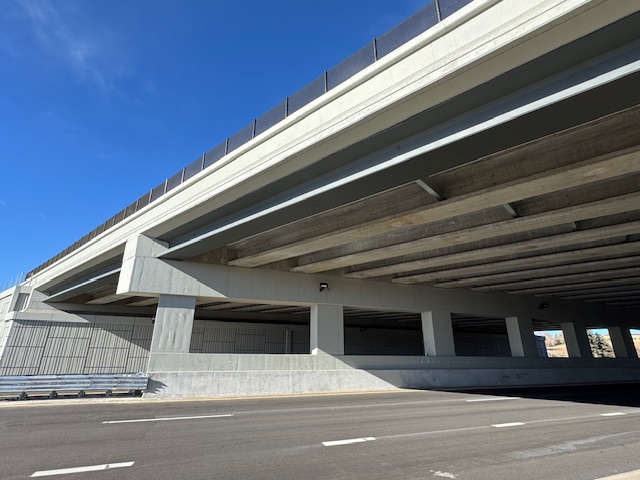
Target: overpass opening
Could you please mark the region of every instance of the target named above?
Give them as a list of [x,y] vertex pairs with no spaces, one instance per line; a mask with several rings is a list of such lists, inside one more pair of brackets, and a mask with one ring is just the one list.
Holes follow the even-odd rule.
[[631,329],[630,332],[632,336],[633,341],[636,352],[636,353],[640,358],[640,329]]

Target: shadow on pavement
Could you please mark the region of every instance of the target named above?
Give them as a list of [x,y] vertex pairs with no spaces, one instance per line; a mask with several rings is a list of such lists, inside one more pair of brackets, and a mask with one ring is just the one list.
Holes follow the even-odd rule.
[[480,389],[464,389],[448,390],[462,393],[484,394],[495,396],[509,396],[574,402],[633,407],[640,407],[640,383],[626,383],[622,384],[611,384],[567,386],[525,387],[494,388]]

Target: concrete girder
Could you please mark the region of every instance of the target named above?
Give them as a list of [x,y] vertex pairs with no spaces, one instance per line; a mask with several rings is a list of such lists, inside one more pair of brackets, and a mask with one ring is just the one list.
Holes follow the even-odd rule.
[[112,303],[126,299],[127,297],[126,295],[114,294],[103,296],[84,302],[87,304],[94,305],[102,305]]
[[607,305],[618,306],[639,306],[640,304],[640,300],[630,300],[626,301],[615,301],[606,303]]
[[309,307],[292,306],[286,307],[279,306],[274,308],[269,308],[268,313],[272,314],[273,313],[287,313],[294,314],[309,313]]
[[439,201],[444,200],[444,197],[437,187],[433,185],[422,179],[418,179],[415,183],[419,185],[422,188],[434,198]]
[[535,295],[539,297],[550,296],[563,296],[570,292],[576,292],[585,293],[601,289],[614,289],[613,291],[627,287],[635,288],[634,285],[640,285],[640,277],[628,277],[620,279],[610,279],[581,283],[570,285],[564,285],[559,291],[557,286],[549,287],[538,287],[511,291],[508,293],[519,295]]
[[159,300],[158,298],[152,297],[153,298],[149,298],[142,300],[135,301],[128,304],[128,306],[137,306],[135,307],[144,306],[149,306],[158,304]]
[[[485,260],[504,257],[509,255],[522,254],[542,253],[544,250],[575,245],[577,248],[586,243],[593,241],[618,237],[637,232],[640,227],[640,221],[618,225],[568,233],[521,242],[499,246],[466,251],[458,253],[371,269],[348,273],[344,276],[352,278],[367,278],[387,275],[399,272],[433,268],[440,266],[464,263],[464,262]],[[392,279],[393,283],[406,284],[422,283],[421,274],[415,274]]]
[[557,276],[511,283],[477,287],[472,290],[483,292],[490,292],[506,290],[515,290],[520,287],[524,288],[528,288],[541,285],[555,285],[559,287],[568,284],[572,284],[576,282],[586,282],[593,279],[619,279],[627,277],[632,277],[640,274],[640,267],[631,267],[612,271],[594,272],[590,272]]
[[522,279],[531,279],[552,276],[589,272],[601,272],[628,266],[630,263],[637,262],[640,264],[640,256],[634,256],[621,258],[575,263],[567,265],[555,266],[502,273],[471,277],[451,281],[435,283],[433,286],[442,288],[463,287],[474,287],[497,284]]
[[273,306],[265,305],[250,305],[248,306],[234,307],[233,306],[232,311],[240,312],[265,311],[271,311],[272,308],[278,308]]
[[228,310],[232,309],[236,307],[241,307],[245,305],[241,303],[231,302],[224,302],[214,305],[208,305],[199,307],[200,309],[209,311],[224,310]]
[[[417,240],[321,261],[310,264],[300,265],[291,269],[295,272],[306,273],[315,273],[397,257],[399,253],[405,255],[424,252],[453,245],[464,245],[483,240],[559,225],[598,216],[602,216],[625,212],[635,209],[640,209],[637,194],[634,193],[577,206],[568,207],[525,217],[518,218],[444,234],[423,238]],[[356,273],[355,278],[360,278]]]
[[640,145],[628,149],[560,168],[468,194],[442,201],[428,208],[417,208],[406,212],[340,229],[277,248],[238,258],[229,262],[231,266],[255,267],[351,242],[363,237],[381,235],[390,230],[410,227],[455,217],[466,213],[479,211],[547,193],[576,187],[640,171]]
[[640,254],[640,242],[632,242],[570,251],[552,254],[542,255],[473,266],[456,268],[421,274],[421,280],[425,282],[464,278],[482,274],[494,274],[535,267],[553,266],[567,264],[572,264],[583,261],[607,259],[619,257],[631,254]]
[[634,292],[634,295],[619,295],[615,296],[610,294],[610,296],[597,299],[593,299],[585,300],[586,303],[601,303],[603,302],[609,304],[617,304],[613,302],[630,302],[632,303],[636,301],[640,300],[640,292]]
[[[494,177],[499,174],[500,183],[542,172],[553,166],[567,165],[610,152],[623,149],[640,143],[638,108],[630,108],[580,126],[569,129],[489,157],[479,159],[460,168],[465,171],[491,161],[490,166],[474,172],[471,176],[475,179],[481,175],[489,178],[479,186],[494,185]],[[335,208],[306,220],[300,220],[283,229],[274,229],[229,245],[243,257],[264,251],[265,247],[277,248],[325,233],[333,231],[336,226],[343,227],[351,216],[361,222],[368,220],[375,214],[379,217],[384,217],[391,206],[408,205],[407,200],[425,193],[419,186],[421,179],[408,185],[339,208]],[[382,237],[358,240],[358,251],[365,251],[424,237],[421,231],[415,236],[405,229],[388,231],[381,243]],[[299,264],[304,265],[352,253],[354,243],[340,248],[327,249],[298,258]],[[493,164],[504,159],[511,159],[517,162],[519,176],[516,170],[500,163]],[[619,195],[626,192],[618,182],[609,195]],[[434,230],[434,234],[447,233],[453,230],[436,231],[438,223],[430,223],[428,227]],[[458,184],[461,180],[458,168],[452,170],[458,173],[457,177],[448,171],[446,176],[452,176]],[[468,227],[499,221],[483,222],[471,221]],[[584,189],[593,195],[603,189]],[[536,157],[536,162],[524,162],[527,157]],[[462,226],[462,217],[456,217],[456,224]],[[540,203],[539,196],[530,204],[535,205]],[[606,197],[596,195],[592,200],[600,200]],[[506,212],[504,205],[494,209]],[[522,216],[527,216],[537,212],[526,213],[526,208]],[[521,200],[518,205],[518,212],[523,206]],[[578,203],[586,203],[585,199],[578,199]],[[443,220],[440,224],[451,223]],[[511,172],[507,176],[502,172]],[[562,199],[562,205],[568,204]],[[467,188],[463,193],[470,193]]]
[[622,287],[613,287],[588,293],[583,293],[572,295],[561,296],[562,299],[569,300],[599,301],[602,299],[623,297],[627,296],[640,295],[640,285],[630,285]]
[[[339,207],[331,209],[328,213],[320,214],[294,222],[295,228],[288,229],[286,237],[281,236],[280,229],[270,230],[249,238],[228,244],[236,255],[250,255],[254,253],[258,253],[268,247],[275,248],[329,232],[338,225],[343,226],[348,224],[346,219],[357,218],[362,222],[373,221],[381,217],[397,215],[415,209],[425,208],[438,202],[433,195],[428,192],[417,182],[410,182],[363,198]],[[327,221],[326,216],[331,216],[332,221]]]

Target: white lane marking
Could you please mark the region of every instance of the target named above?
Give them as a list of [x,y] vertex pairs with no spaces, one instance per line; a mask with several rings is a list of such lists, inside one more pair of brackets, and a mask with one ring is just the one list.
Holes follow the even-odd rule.
[[453,479],[457,478],[457,475],[448,472],[436,471],[431,470],[430,472],[432,472],[434,476],[442,477],[447,478]]
[[608,413],[604,413],[599,415],[602,416],[607,417],[614,416],[619,416],[626,415],[626,413],[622,412],[612,412]]
[[134,461],[128,462],[98,465],[61,469],[41,471],[38,471],[31,475],[31,477],[40,477],[67,474],[95,471],[105,470],[110,469],[128,467],[134,465]]
[[181,420],[204,419],[208,418],[212,418],[233,417],[235,414],[220,414],[218,415],[195,416],[181,417],[168,417],[141,419],[127,420],[107,421],[101,422],[104,424],[113,424],[128,423],[149,422],[164,421]]
[[510,422],[512,423],[496,424],[491,425],[492,427],[499,428],[509,427],[525,425],[525,423],[521,422]]
[[521,397],[494,397],[490,398],[470,399],[464,400],[469,403],[474,402],[484,402],[497,401],[512,400],[521,399]]
[[363,437],[361,438],[350,439],[335,441],[331,441],[323,442],[321,443],[325,446],[332,446],[345,445],[366,442],[370,441],[374,441],[377,439],[374,437]]

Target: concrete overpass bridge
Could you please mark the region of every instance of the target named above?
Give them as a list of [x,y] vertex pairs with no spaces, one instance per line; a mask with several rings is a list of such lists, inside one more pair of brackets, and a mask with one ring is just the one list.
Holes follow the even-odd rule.
[[[0,374],[79,373],[145,370],[152,374],[155,395],[224,395],[408,387],[440,387],[570,383],[639,380],[640,370],[630,331],[640,325],[640,5],[614,0],[482,0],[451,2],[442,0],[432,3],[143,196],[51,260],[31,272],[24,283],[0,295]],[[570,358],[542,358],[534,331],[563,330]],[[586,331],[590,328],[608,328],[616,359],[593,359]]]

